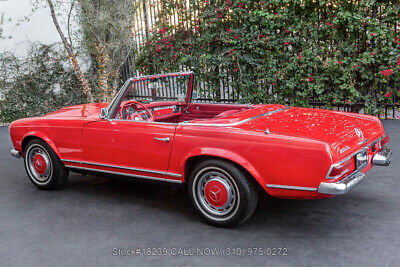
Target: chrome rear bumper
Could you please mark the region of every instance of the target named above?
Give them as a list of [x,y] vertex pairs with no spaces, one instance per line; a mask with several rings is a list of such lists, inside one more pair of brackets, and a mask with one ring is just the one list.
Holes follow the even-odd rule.
[[[341,180],[337,182],[333,183],[325,182],[321,182],[317,190],[319,193],[326,194],[334,195],[343,194],[349,191],[359,183],[365,179],[365,174],[360,171],[355,171],[355,172]],[[371,163],[375,165],[382,166],[388,166],[390,163],[389,158],[392,152],[389,147],[384,147],[377,153],[373,157]]]
[[10,154],[15,157],[18,158],[20,158],[20,152],[15,149],[11,149]]
[[387,166],[390,164],[389,157],[391,156],[392,152],[391,148],[389,147],[385,147],[372,157],[372,164],[379,166]]
[[330,194],[334,195],[343,194],[349,191],[355,186],[359,183],[365,178],[365,174],[361,172],[357,171],[345,178],[335,183],[330,183],[324,182],[320,183],[319,187],[318,188],[318,192],[324,194]]

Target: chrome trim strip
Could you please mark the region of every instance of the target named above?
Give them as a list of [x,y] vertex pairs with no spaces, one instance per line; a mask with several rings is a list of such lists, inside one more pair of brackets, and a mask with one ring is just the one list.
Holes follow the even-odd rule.
[[358,141],[358,145],[360,145],[364,144],[368,142],[368,138],[367,138],[363,140],[359,142]]
[[20,152],[19,151],[15,149],[11,149],[10,154],[15,157],[18,158],[20,158]]
[[243,124],[255,119],[266,116],[271,115],[275,113],[290,109],[290,107],[285,107],[287,108],[283,108],[268,112],[261,114],[258,115],[244,120],[232,123],[219,124],[217,123],[211,124],[213,123],[208,124],[204,123],[198,123],[184,122],[179,123],[179,125],[196,126],[205,126],[224,127],[231,127]]
[[172,125],[178,125],[178,123],[159,122],[157,121],[148,121],[142,120],[144,121],[138,120],[132,120],[116,119],[109,119],[107,120],[111,122],[114,121],[119,121],[141,123],[157,124]]
[[61,159],[61,161],[66,162],[74,163],[81,164],[82,162],[81,161],[73,160],[69,160]]
[[82,167],[65,165],[66,167],[92,171],[105,173],[119,175],[137,178],[149,180],[159,181],[166,182],[176,183],[180,184],[183,182],[180,180],[172,180],[163,178],[146,176],[142,175],[130,174],[121,172],[117,172],[104,170],[92,168]]
[[309,187],[292,186],[285,185],[271,184],[270,184],[265,185],[269,188],[282,189],[296,190],[309,191],[317,191],[317,188]]
[[[99,163],[89,162],[84,161],[66,160],[63,159],[62,161],[65,162],[77,163],[82,164],[86,164],[90,165],[107,167],[119,169],[135,171],[150,173],[165,175],[175,177],[182,177],[182,175],[169,172],[156,171],[152,170],[141,169],[128,167],[112,165]],[[85,169],[89,169],[87,168],[85,167]]]
[[107,167],[121,169],[134,171],[145,172],[149,173],[160,174],[165,175],[166,173],[165,172],[150,170],[141,169],[128,167],[118,166],[106,164],[90,162],[82,162],[82,164],[86,164],[90,165],[99,166]]
[[166,175],[174,177],[178,177],[181,178],[182,176],[182,175],[174,173],[167,172]]
[[69,168],[73,168],[83,170],[83,167],[71,165],[68,165],[64,164],[65,167]]

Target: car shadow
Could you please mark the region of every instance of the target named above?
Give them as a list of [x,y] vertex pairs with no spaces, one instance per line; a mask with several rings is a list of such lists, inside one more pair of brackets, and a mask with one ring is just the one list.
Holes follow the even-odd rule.
[[[258,207],[249,221],[234,229],[227,229],[223,231],[256,231],[260,233],[270,233],[281,234],[304,238],[324,236],[337,232],[357,231],[357,220],[368,215],[366,211],[370,202],[368,196],[358,192],[348,195],[341,196],[330,199],[310,200],[301,200],[279,199],[271,197],[260,191]],[[103,201],[117,203],[122,203],[126,205],[140,205],[141,208],[150,209],[156,214],[160,212],[166,212],[180,218],[180,222],[186,221],[194,223],[200,227],[204,224],[192,208],[185,189],[164,184],[149,182],[140,182],[121,179],[73,174],[70,178],[67,191],[82,195],[88,198],[96,197],[96,201]]]

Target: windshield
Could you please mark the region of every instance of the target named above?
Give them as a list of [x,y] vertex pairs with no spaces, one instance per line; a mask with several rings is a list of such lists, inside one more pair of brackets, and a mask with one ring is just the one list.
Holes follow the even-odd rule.
[[185,101],[189,86],[190,78],[191,76],[187,75],[173,76],[166,74],[168,76],[161,76],[154,78],[151,77],[142,79],[135,80],[129,85],[123,101],[142,99],[153,101]]
[[110,117],[116,114],[117,109],[124,103],[128,101],[135,100],[141,101],[145,100],[145,102],[150,101],[175,101],[186,102],[188,94],[191,90],[193,82],[193,72],[183,72],[181,73],[175,73],[161,74],[132,78],[127,81],[110,104],[108,109],[108,113]]

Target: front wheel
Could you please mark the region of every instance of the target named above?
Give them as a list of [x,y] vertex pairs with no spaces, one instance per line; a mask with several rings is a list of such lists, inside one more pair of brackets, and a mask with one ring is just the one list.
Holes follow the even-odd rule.
[[258,195],[253,185],[250,181],[249,175],[231,163],[220,160],[211,159],[202,162],[195,167],[190,176],[189,181],[189,191],[191,202],[199,214],[209,223],[217,226],[232,227],[239,225],[248,219],[253,213],[257,205]]
[[66,185],[68,176],[68,171],[65,167],[61,162],[57,155],[49,145],[43,141],[38,139],[34,139],[28,143],[24,152],[24,163],[26,171],[32,183],[36,186],[41,189],[45,189],[49,190],[54,189],[58,189]]

